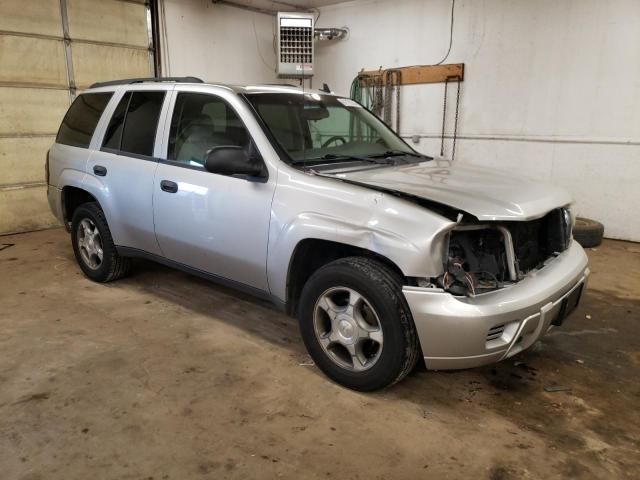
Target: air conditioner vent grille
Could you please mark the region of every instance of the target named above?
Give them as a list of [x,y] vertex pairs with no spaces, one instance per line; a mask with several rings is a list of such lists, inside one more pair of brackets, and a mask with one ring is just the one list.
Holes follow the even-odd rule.
[[312,63],[313,45],[312,47],[313,35],[313,29],[305,27],[281,27],[281,44],[280,61],[283,63]]
[[291,13],[279,12],[277,18],[278,66],[278,74],[282,77],[301,77],[313,75],[314,45],[314,18],[312,14],[300,13]]

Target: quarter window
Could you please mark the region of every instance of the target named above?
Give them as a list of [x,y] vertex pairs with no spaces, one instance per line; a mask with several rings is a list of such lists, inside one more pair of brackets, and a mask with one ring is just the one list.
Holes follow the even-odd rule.
[[207,153],[211,149],[218,146],[239,146],[245,148],[249,147],[249,134],[243,123],[236,113],[223,99],[209,94],[179,93],[177,97],[171,122],[168,151],[168,159],[190,165],[203,167]]
[[79,95],[71,105],[62,122],[56,138],[57,143],[86,148],[88,148],[92,137],[98,122],[102,114],[113,94],[112,92],[106,92],[102,93],[88,93]]
[[126,93],[121,100],[115,110],[107,129],[103,143],[103,147],[119,150],[123,152],[148,156],[152,157],[159,117],[166,92],[135,91]]

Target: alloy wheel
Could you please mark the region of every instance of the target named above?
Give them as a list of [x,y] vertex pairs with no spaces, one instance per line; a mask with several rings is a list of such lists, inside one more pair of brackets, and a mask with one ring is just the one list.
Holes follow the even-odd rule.
[[103,257],[103,248],[101,236],[94,222],[88,218],[84,218],[78,225],[77,237],[78,247],[83,261],[87,266],[93,270],[97,270],[102,265]]
[[316,337],[323,350],[334,363],[341,367],[350,371],[359,372],[370,369],[379,359],[383,349],[383,335],[382,326],[378,315],[366,298],[354,289],[339,286],[331,288],[320,295],[315,305],[313,322]]

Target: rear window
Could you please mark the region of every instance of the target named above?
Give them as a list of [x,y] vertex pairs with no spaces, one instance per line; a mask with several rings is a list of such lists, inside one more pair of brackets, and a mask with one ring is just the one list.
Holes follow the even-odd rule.
[[93,134],[101,115],[114,92],[103,92],[101,93],[87,93],[79,95],[72,104],[64,117],[56,138],[56,142],[62,144],[79,147],[88,148]]
[[159,117],[165,95],[165,92],[142,91],[126,92],[116,108],[105,133],[103,147],[124,152],[148,156],[152,156]]

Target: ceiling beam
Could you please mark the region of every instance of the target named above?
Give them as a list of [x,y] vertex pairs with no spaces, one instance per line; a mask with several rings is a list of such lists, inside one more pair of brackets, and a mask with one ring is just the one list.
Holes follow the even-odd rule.
[[265,14],[270,15],[274,15],[279,11],[308,11],[309,9],[295,5],[282,1],[260,0],[212,0],[212,4],[221,4]]

